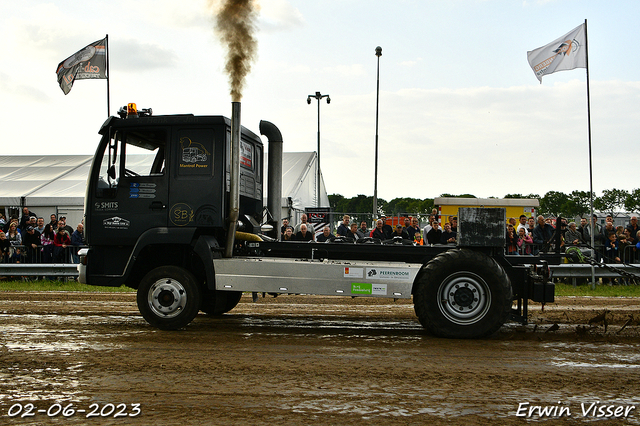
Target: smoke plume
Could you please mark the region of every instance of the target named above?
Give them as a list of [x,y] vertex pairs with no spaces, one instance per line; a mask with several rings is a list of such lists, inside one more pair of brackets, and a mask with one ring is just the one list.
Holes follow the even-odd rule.
[[250,72],[252,63],[257,53],[257,41],[254,35],[259,8],[255,0],[223,0],[216,14],[216,32],[220,37],[223,44],[227,49],[225,71],[229,78],[231,98],[233,102],[239,102],[242,97],[242,90],[245,83],[245,78]]

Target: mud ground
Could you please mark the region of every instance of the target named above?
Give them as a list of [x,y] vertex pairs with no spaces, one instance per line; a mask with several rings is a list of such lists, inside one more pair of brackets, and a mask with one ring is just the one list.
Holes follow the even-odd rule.
[[[557,298],[555,304],[531,306],[531,323],[525,327],[510,322],[491,338],[471,341],[433,338],[419,326],[410,300],[290,296],[260,298],[255,304],[247,294],[233,311],[221,317],[198,316],[187,329],[170,333],[150,328],[138,313],[134,294],[47,292],[4,292],[0,294],[0,424],[21,425],[64,424],[181,425],[402,425],[481,424],[504,425],[541,421],[545,424],[640,424],[640,300],[628,298]],[[616,407],[584,415],[583,410],[598,402]],[[535,409],[530,417],[518,417],[535,406],[549,410],[545,416]],[[73,413],[52,415],[72,403]],[[628,415],[615,417],[618,405],[626,408]]]

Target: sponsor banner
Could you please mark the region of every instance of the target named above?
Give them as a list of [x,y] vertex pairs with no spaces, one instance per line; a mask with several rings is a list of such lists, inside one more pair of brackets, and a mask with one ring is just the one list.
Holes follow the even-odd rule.
[[344,278],[363,278],[364,274],[364,268],[345,267],[344,270]]
[[411,281],[411,270],[408,268],[366,268],[366,279],[373,280],[400,281]]
[[387,295],[387,284],[358,283],[351,283],[351,293],[358,295]]

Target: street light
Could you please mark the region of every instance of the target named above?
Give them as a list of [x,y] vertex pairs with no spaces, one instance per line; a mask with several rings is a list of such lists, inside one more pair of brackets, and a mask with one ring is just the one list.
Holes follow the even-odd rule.
[[379,94],[379,61],[382,54],[382,49],[379,45],[375,50],[375,54],[377,57],[377,89],[376,108],[375,131],[375,157],[374,180],[374,185],[373,208],[374,220],[376,219],[378,214],[377,195],[377,188],[378,166],[378,116]]
[[315,98],[318,102],[318,121],[317,144],[317,194],[316,201],[317,199],[316,207],[320,207],[321,181],[320,156],[320,99],[327,97],[327,104],[331,103],[330,102],[330,98],[328,94],[324,95],[323,96],[320,92],[316,92],[315,95],[308,95],[307,102],[309,104],[311,104],[311,98]]

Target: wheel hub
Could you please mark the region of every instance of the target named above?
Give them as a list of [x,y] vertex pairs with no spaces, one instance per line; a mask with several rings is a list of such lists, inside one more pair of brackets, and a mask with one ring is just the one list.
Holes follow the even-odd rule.
[[186,292],[181,283],[171,278],[165,278],[156,281],[150,288],[148,294],[148,300],[151,310],[157,315],[164,318],[171,318],[176,316],[184,309],[187,302],[187,297]]
[[485,316],[491,304],[491,295],[488,284],[479,276],[471,272],[463,271],[451,275],[444,280],[440,286],[438,293],[439,306],[441,313],[451,321],[457,324],[464,325],[472,324],[478,321]]

